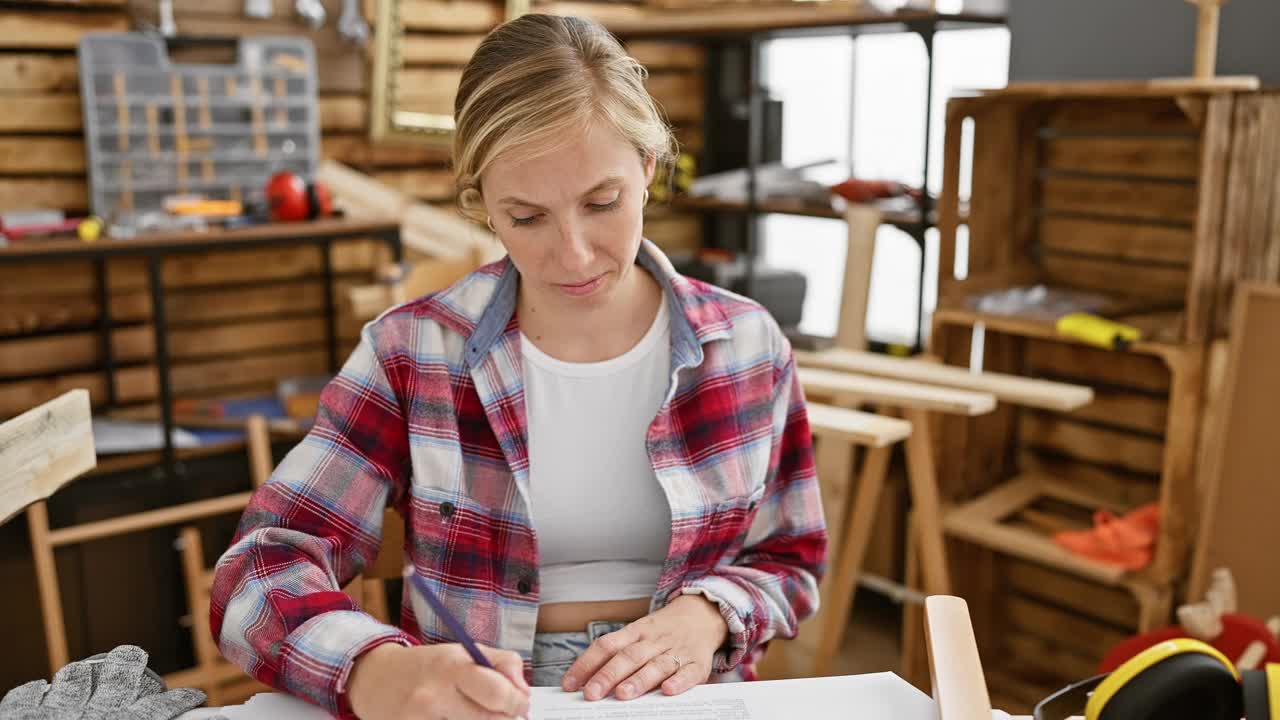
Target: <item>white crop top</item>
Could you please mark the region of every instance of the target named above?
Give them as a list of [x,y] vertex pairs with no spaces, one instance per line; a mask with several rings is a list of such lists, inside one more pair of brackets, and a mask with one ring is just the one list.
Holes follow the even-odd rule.
[[540,602],[547,603],[648,598],[653,595],[669,548],[671,521],[669,505],[655,475],[646,448],[646,433],[660,406],[668,386],[670,367],[670,329],[665,292],[654,323],[637,345],[622,355],[602,362],[572,363],[558,360],[540,351],[527,337],[521,335],[530,464],[530,503],[540,562]]

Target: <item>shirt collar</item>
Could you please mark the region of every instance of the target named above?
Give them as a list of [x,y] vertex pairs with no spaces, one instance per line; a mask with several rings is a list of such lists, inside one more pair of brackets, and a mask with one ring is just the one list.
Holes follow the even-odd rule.
[[[677,273],[670,261],[658,247],[647,239],[643,239],[636,261],[659,282],[671,308],[671,336],[673,365],[698,366],[703,360],[703,344],[730,336],[731,325],[726,314],[713,294],[700,285]],[[466,342],[466,361],[469,367],[477,367],[511,326],[517,304],[518,272],[509,257],[503,260],[502,270],[490,300]]]

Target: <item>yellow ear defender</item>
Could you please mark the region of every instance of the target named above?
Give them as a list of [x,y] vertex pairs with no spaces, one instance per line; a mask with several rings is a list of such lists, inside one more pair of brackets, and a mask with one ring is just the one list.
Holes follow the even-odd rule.
[[1035,707],[1034,720],[1063,720],[1079,713],[1083,705],[1085,720],[1241,720],[1280,720],[1280,665],[1269,665],[1266,670],[1239,672],[1228,659],[1212,646],[1197,640],[1182,638],[1160,642],[1135,656],[1112,672],[1071,685],[1049,697]]

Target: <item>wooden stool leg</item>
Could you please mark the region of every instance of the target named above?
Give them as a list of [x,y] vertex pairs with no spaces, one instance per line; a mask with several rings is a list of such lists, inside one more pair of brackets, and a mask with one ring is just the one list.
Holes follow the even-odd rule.
[[929,412],[908,408],[903,410],[903,416],[912,423],[912,433],[905,441],[907,460],[907,470],[915,517],[919,533],[918,537],[924,581],[924,588],[927,594],[950,594],[952,586],[946,559],[937,477],[934,463]]
[[[908,602],[903,605],[901,633],[901,667],[899,673],[901,677],[926,693],[930,692],[927,669],[927,663],[922,662],[922,650],[925,642],[923,634],[923,606]],[[914,513],[908,513],[904,585],[910,588],[920,587],[921,573],[919,549],[919,534]]]
[[893,446],[868,449],[863,462],[857,492],[850,510],[849,520],[845,524],[844,541],[837,558],[838,565],[827,586],[827,595],[824,601],[828,606],[823,633],[815,660],[814,675],[823,676],[829,673],[842,644],[852,606],[863,561],[875,520]]
[[51,676],[70,661],[54,555],[54,549],[49,537],[47,505],[43,500],[28,506],[27,513],[30,540],[32,548]]
[[1172,613],[1172,589],[1168,587],[1162,587],[1158,588],[1135,583],[1128,586],[1137,601],[1139,609],[1138,632],[1143,633],[1167,625]]

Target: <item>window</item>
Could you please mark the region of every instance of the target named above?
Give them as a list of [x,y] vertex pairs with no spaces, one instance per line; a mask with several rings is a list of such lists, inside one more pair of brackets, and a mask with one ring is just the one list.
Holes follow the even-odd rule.
[[[765,44],[764,82],[771,95],[783,99],[783,163],[797,165],[829,158],[838,161],[813,179],[836,183],[851,174],[866,179],[891,179],[918,186],[923,173],[924,116],[927,57],[922,37],[913,33],[887,33],[842,37],[782,39]],[[800,331],[814,335],[833,336],[837,327],[846,239],[844,224],[839,221],[771,214],[762,220],[763,258],[770,265],[804,272],[809,284]],[[928,190],[936,195],[941,185],[945,100],[956,89],[1005,86],[1008,74],[1009,34],[1005,27],[942,31],[936,34]],[[916,339],[921,253],[915,239],[901,229],[886,224],[878,233],[868,309],[867,332],[871,339],[911,345]],[[936,304],[937,230],[925,233],[925,320]],[[967,197],[968,157],[962,166],[961,195]],[[964,268],[963,242],[957,249],[957,265]]]

